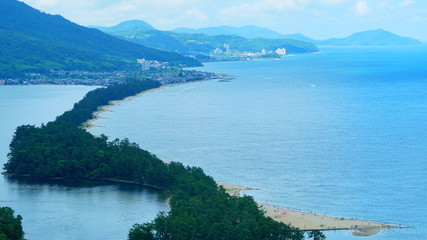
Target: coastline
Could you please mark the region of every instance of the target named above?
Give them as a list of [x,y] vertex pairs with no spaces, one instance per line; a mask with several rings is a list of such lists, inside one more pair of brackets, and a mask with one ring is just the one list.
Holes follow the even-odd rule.
[[[303,231],[319,230],[323,231],[338,230],[345,230],[352,231],[352,235],[356,237],[360,237],[373,236],[386,229],[397,228],[403,228],[400,226],[377,222],[355,219],[350,219],[316,214],[269,204],[261,203],[257,202],[259,207],[265,214],[265,216],[269,217],[276,221],[295,227]],[[241,193],[246,190],[260,190],[254,188],[226,183],[217,182],[217,184],[223,186],[227,193],[228,193],[232,196],[240,196]]]
[[121,100],[116,100],[110,101],[108,105],[105,105],[98,107],[97,111],[96,111],[92,114],[92,118],[82,124],[82,128],[86,130],[93,129],[91,128],[102,127],[93,123],[96,122],[94,121],[101,119],[106,119],[101,114],[105,112],[107,112],[111,111],[110,108],[115,106],[119,106],[119,103],[125,101],[129,101],[133,98],[141,96],[147,93],[152,92],[158,91],[166,88],[166,87],[175,85],[176,84],[172,84],[168,85],[164,85],[157,88],[150,89],[139,93],[133,96],[130,96],[125,98]]
[[[269,217],[276,221],[298,228],[303,231],[318,230],[324,231],[329,230],[347,230],[352,231],[352,235],[360,237],[365,236],[373,236],[385,229],[396,228],[401,228],[401,226],[392,225],[383,223],[354,219],[350,219],[321,215],[286,208],[267,204],[258,203],[259,208],[265,212],[265,216]],[[196,81],[190,81],[163,85],[157,88],[147,90],[132,96],[127,97],[121,100],[110,101],[108,105],[100,106],[97,111],[93,113],[93,118],[82,124],[82,128],[87,130],[92,128],[102,127],[93,123],[99,119],[103,119],[102,113],[110,111],[110,107],[119,106],[119,103],[123,101],[128,101],[135,97],[141,96],[147,93],[158,91],[170,87],[183,84],[191,83]],[[230,196],[241,196],[242,192],[246,190],[258,190],[260,189],[220,182],[217,182],[218,186],[222,186]],[[198,80],[198,81],[219,80],[219,82],[227,82],[234,78],[233,76],[225,75],[221,75],[217,78]],[[133,182],[110,179],[92,179],[95,180],[108,181],[112,182],[134,184],[138,184]],[[171,162],[163,161],[167,164]],[[150,187],[157,188],[152,186],[146,186]],[[147,185],[139,184],[145,186]]]
[[236,77],[226,74],[217,74],[217,76],[218,77],[199,80],[182,82],[167,84],[161,86],[157,88],[150,89],[139,93],[135,95],[127,97],[123,99],[110,101],[108,105],[101,106],[92,114],[92,118],[82,124],[81,128],[88,130],[93,128],[102,127],[93,123],[99,119],[104,119],[107,118],[102,116],[102,113],[112,111],[110,108],[116,106],[120,106],[119,102],[129,101],[136,97],[139,97],[147,93],[155,92],[158,91],[171,87],[179,85],[188,84],[195,82],[200,82],[213,80],[217,80],[220,82],[228,82],[235,78]]

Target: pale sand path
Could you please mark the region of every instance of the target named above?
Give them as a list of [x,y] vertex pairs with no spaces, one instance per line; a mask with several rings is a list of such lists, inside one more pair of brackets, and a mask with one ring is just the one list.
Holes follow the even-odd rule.
[[184,84],[190,84],[190,83],[206,81],[218,79],[216,80],[230,80],[235,78],[228,75],[220,74],[216,78],[185,82],[175,83],[163,85],[157,88],[150,89],[139,93],[135,95],[127,97],[121,100],[116,100],[110,101],[108,105],[101,106],[92,114],[93,118],[87,121],[82,124],[82,128],[88,130],[92,128],[101,127],[93,123],[95,121],[99,119],[104,119],[106,118],[102,116],[103,111],[104,112],[112,111],[109,109],[114,106],[120,106],[120,102],[133,100],[133,98],[141,96],[147,93],[158,91],[166,88]]
[[[258,203],[260,209],[264,211],[266,216],[270,217],[274,220],[300,229],[301,230],[354,230],[353,235],[356,236],[371,236],[380,232],[381,230],[391,228],[398,228],[398,226],[375,222],[352,219],[348,219],[314,214],[271,205]],[[219,185],[223,186],[230,195],[235,196],[240,196],[241,191],[246,190],[255,190],[253,188],[217,182]]]
[[118,103],[125,101],[129,101],[133,98],[141,96],[147,93],[158,91],[163,89],[167,87],[173,86],[175,84],[172,84],[168,85],[164,85],[157,88],[147,90],[137,94],[136,95],[127,97],[121,100],[118,100],[110,101],[108,105],[106,105],[98,107],[97,111],[92,114],[93,118],[87,121],[82,124],[82,128],[86,129],[87,130],[92,128],[101,127],[93,123],[95,121],[99,119],[104,119],[106,118],[102,116],[102,113],[106,112],[111,111],[110,108],[114,106],[119,106],[120,104]]

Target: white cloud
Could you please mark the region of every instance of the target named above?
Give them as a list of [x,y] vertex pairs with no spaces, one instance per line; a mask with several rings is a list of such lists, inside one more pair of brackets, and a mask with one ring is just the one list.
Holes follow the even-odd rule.
[[286,0],[264,0],[262,1],[261,2],[261,7],[265,9],[274,9],[280,11],[282,11],[294,8],[298,5],[296,4],[304,4],[304,1]]
[[320,2],[326,5],[338,5],[343,3],[347,1],[348,0],[323,0]]
[[33,1],[34,6],[41,7],[52,7],[56,5],[57,5],[58,1],[59,0],[35,0],[37,1]]
[[404,7],[409,6],[415,4],[416,2],[412,0],[406,0],[402,2],[397,6]]
[[256,0],[251,2],[247,1],[243,3],[226,7],[219,10],[219,19],[230,19],[238,17],[243,18],[257,17],[258,18],[274,13],[281,13],[304,6],[304,5],[311,0]]
[[207,15],[198,9],[194,8],[190,9],[185,12],[185,18],[189,18],[193,20],[203,21],[207,19],[208,18]]
[[355,5],[355,11],[356,15],[363,16],[367,15],[370,11],[371,10],[369,6],[368,5],[367,1],[357,1]]

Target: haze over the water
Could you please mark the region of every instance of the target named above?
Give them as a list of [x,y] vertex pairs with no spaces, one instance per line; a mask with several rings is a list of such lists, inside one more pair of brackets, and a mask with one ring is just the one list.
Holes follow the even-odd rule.
[[421,0],[236,0],[232,1],[216,0],[82,0],[21,0],[31,6],[51,14],[59,14],[70,20],[82,25],[111,26],[127,20],[136,19],[143,20],[162,30],[169,30],[180,27],[198,28],[225,25],[237,26],[248,25],[256,25],[269,28],[282,33],[302,33],[316,39],[324,39],[332,37],[344,37],[356,32],[373,29],[382,28],[400,35],[407,36],[427,41],[427,32],[424,28],[427,24],[427,1]]

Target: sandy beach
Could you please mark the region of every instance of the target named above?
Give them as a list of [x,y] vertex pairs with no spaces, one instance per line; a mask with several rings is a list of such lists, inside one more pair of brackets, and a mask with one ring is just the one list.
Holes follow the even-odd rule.
[[[348,219],[315,214],[271,205],[267,204],[258,203],[260,209],[264,211],[266,216],[270,217],[276,221],[281,222],[300,229],[301,230],[353,230],[352,235],[355,236],[370,236],[375,235],[384,229],[394,228],[398,228],[398,226],[383,223],[353,219]],[[241,192],[245,190],[256,190],[256,189],[248,187],[218,182],[219,185],[223,186],[230,195],[235,196],[240,196]]]
[[177,85],[186,84],[197,82],[214,80],[225,81],[229,81],[235,78],[231,76],[226,74],[218,74],[218,77],[216,78],[200,80],[187,82],[183,82],[164,85],[160,86],[160,87],[147,90],[137,94],[136,95],[127,97],[121,100],[118,100],[110,101],[108,105],[100,106],[97,111],[96,111],[92,114],[93,118],[87,121],[82,124],[82,127],[87,130],[92,128],[99,127],[101,127],[93,123],[94,122],[99,119],[103,119],[102,113],[105,112],[111,111],[110,108],[114,106],[118,106],[120,102],[127,101],[129,101],[134,98],[137,97],[141,96],[147,93],[158,91],[164,89],[168,87],[172,87]]
[[114,106],[118,106],[120,102],[126,101],[130,101],[133,98],[141,96],[147,93],[152,92],[158,91],[170,86],[173,86],[173,84],[169,85],[164,85],[160,87],[152,89],[147,90],[137,94],[136,95],[127,97],[121,100],[118,100],[110,101],[108,105],[100,106],[97,111],[92,114],[93,118],[89,120],[82,124],[82,127],[87,130],[92,128],[99,127],[101,127],[93,123],[95,121],[99,119],[103,119],[102,113],[106,112],[111,111],[110,108]]
[[244,190],[259,190],[255,188],[253,188],[242,186],[226,183],[221,182],[217,182],[217,184],[223,187],[226,191],[226,192],[232,196],[241,196],[241,192]]

